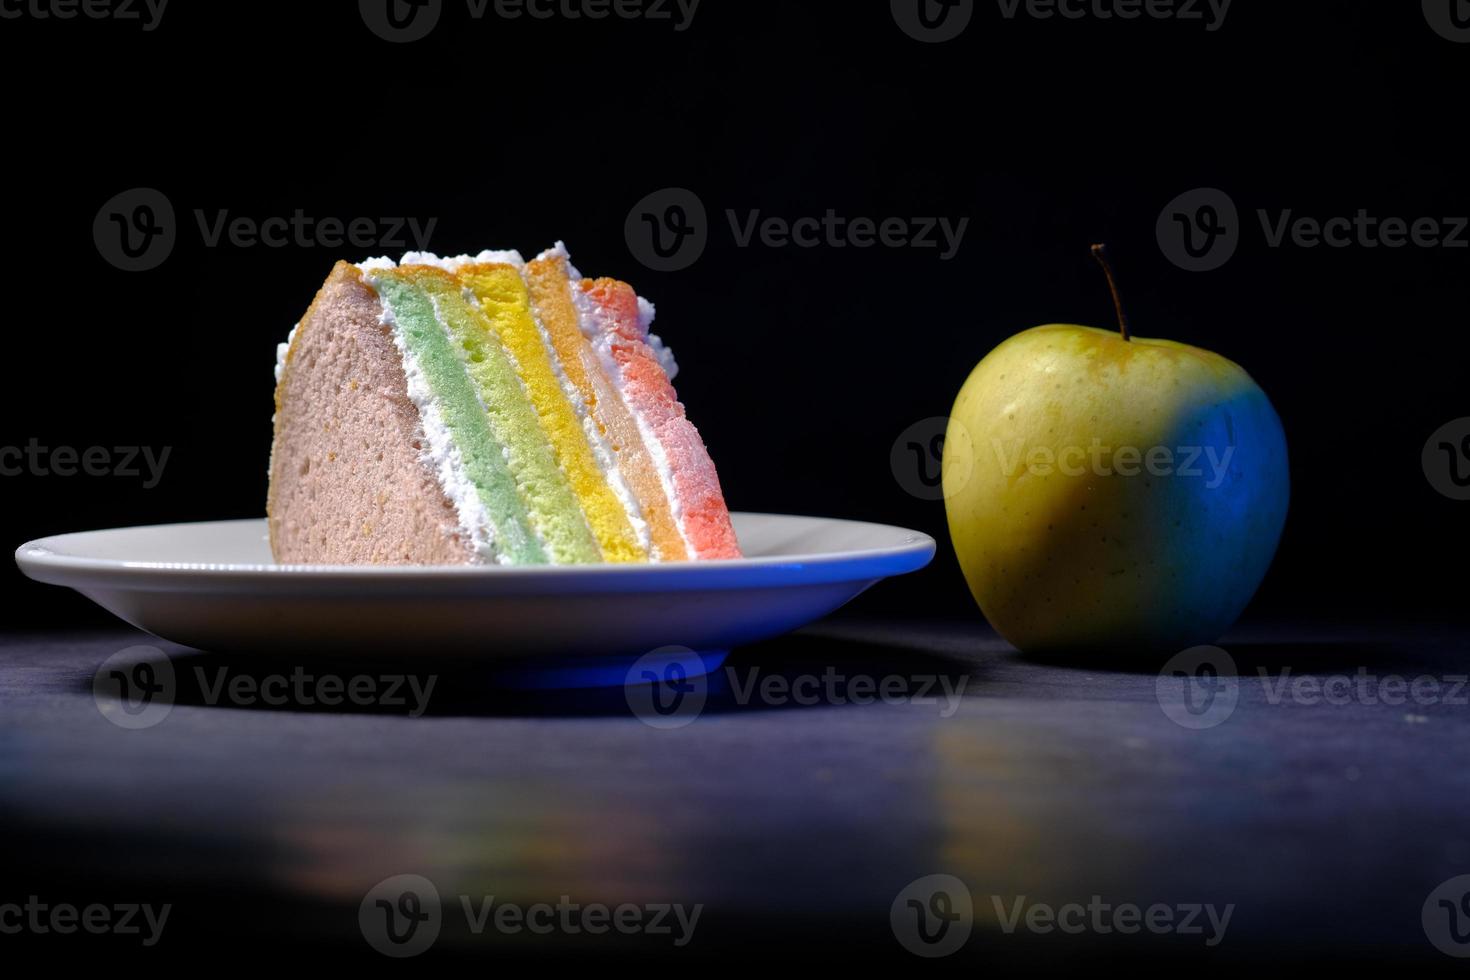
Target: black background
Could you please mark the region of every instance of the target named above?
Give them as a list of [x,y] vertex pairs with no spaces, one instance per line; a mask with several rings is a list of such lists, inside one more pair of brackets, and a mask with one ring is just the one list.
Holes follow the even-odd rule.
[[[660,305],[659,328],[683,364],[678,390],[715,454],[732,508],[862,518],[922,528],[942,540],[932,567],[865,596],[864,609],[922,616],[977,616],[947,545],[942,505],[909,496],[889,469],[892,443],[911,422],[946,414],[969,369],[1001,339],[1040,322],[1110,323],[1108,295],[1086,247],[1110,242],[1137,332],[1210,347],[1242,363],[1269,393],[1287,426],[1294,498],[1279,556],[1249,615],[1442,615],[1456,606],[1461,584],[1432,557],[1459,554],[1470,541],[1464,508],[1432,491],[1419,457],[1430,432],[1466,411],[1465,293],[1470,250],[1267,247],[1255,211],[1413,218],[1470,215],[1463,150],[1469,49],[1434,34],[1417,3],[1237,0],[1217,32],[1199,22],[1006,19],[987,1],[957,41],[921,45],[897,28],[887,3],[703,2],[687,31],[667,21],[474,20],[453,0],[427,40],[394,46],[368,32],[354,3],[233,4],[173,2],[154,32],[125,21],[0,19],[8,193],[2,210],[7,335],[0,445],[172,447],[161,485],[145,491],[136,478],[19,476],[1,479],[0,537],[12,542],[85,528],[261,515],[266,487],[274,350],[337,258],[362,259],[359,249],[205,246],[194,215],[438,218],[430,247],[442,253],[513,247],[531,254],[562,237],[585,273],[626,278]],[[934,249],[737,248],[725,210],[783,217],[970,218],[959,255],[943,262]],[[1218,272],[1186,273],[1165,259],[1153,231],[1162,207],[1179,193],[1204,185],[1228,191],[1245,222],[1239,253]],[[694,189],[710,211],[710,247],[693,267],[670,274],[643,269],[624,241],[624,218],[645,194],[673,185]],[[178,212],[178,245],[158,270],[128,274],[108,265],[93,242],[92,219],[113,194],[142,185],[162,190]],[[80,596],[27,582],[7,567],[12,622],[24,627],[108,622]]]

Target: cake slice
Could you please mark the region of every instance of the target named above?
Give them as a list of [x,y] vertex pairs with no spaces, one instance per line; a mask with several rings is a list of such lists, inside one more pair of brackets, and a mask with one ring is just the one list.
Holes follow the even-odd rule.
[[514,251],[445,258],[423,253],[337,265],[278,355],[275,427],[267,508],[272,552],[281,563],[565,564],[731,558],[741,556],[713,463],[673,391],[674,359],[649,329],[654,307],[617,280],[582,280],[561,244],[527,264]]

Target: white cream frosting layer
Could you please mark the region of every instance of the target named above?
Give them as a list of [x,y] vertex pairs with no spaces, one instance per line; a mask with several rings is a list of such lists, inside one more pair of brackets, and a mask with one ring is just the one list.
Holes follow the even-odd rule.
[[525,261],[519,252],[514,250],[503,251],[485,250],[475,255],[441,256],[431,252],[415,251],[406,252],[397,262],[387,256],[370,258],[356,264],[357,268],[365,274],[376,271],[395,268],[401,265],[422,265],[436,267],[453,273],[463,266],[474,264],[508,264],[523,270]]
[[277,345],[276,355],[275,380],[279,384],[282,379],[290,347],[294,340],[300,327],[299,322],[290,329],[285,342]]
[[572,262],[569,252],[563,241],[558,240],[551,249],[545,250],[537,256],[537,260],[544,260],[552,258],[560,258],[566,261],[569,278],[574,281],[582,280],[583,276]]

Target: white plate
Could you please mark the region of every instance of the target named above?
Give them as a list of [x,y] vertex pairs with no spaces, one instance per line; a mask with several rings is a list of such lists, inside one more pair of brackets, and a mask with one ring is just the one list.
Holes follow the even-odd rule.
[[919,532],[869,523],[795,516],[740,513],[732,515],[746,558],[726,561],[539,567],[284,566],[272,563],[263,519],[113,529],[56,536],[27,543],[15,555],[22,572],[34,580],[72,587],[139,629],[187,646],[219,652],[297,652],[393,657],[472,656],[505,666],[507,680],[535,687],[622,683],[629,665],[659,648],[678,647],[699,652],[690,669],[714,669],[730,648],[784,633],[828,614],[883,578],[922,569],[935,554],[935,540]]

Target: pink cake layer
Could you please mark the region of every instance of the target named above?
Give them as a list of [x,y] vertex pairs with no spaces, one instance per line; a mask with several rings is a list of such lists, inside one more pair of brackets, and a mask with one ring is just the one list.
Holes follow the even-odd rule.
[[621,375],[623,397],[658,443],[671,471],[672,494],[678,507],[680,528],[692,551],[699,560],[742,557],[714,465],[697,429],[689,422],[662,363],[647,341],[647,330],[639,315],[638,297],[631,286],[615,279],[581,280],[579,287],[594,303],[596,327],[608,341],[610,353]]

